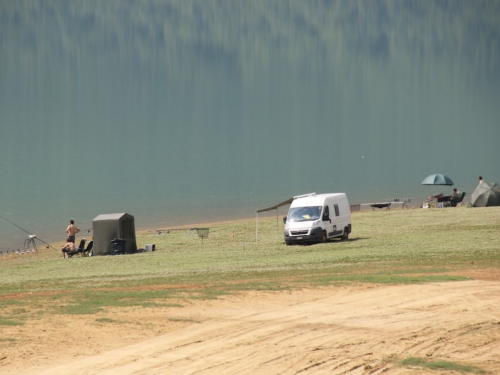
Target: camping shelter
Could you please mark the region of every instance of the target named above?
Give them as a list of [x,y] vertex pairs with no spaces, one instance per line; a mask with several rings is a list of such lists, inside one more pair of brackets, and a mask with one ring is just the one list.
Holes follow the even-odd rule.
[[93,255],[112,255],[112,246],[111,241],[116,238],[119,238],[125,240],[125,253],[134,253],[137,249],[135,234],[134,216],[126,213],[119,213],[117,214],[102,214],[96,217],[93,221],[93,232],[94,236]]

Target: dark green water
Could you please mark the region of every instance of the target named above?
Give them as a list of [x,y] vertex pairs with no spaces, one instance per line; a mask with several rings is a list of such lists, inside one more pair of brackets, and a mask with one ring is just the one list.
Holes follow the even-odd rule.
[[[451,188],[420,186],[427,174],[442,173],[452,178],[459,189],[472,193],[481,174],[487,182],[500,182],[498,163],[500,156],[500,1],[136,1],[0,1],[0,137],[1,199],[0,214],[48,242],[63,239],[68,220],[73,217],[81,228],[91,228],[93,218],[102,213],[127,212],[135,216],[136,228],[159,228],[255,215],[255,210],[278,203],[294,195],[312,192],[346,192],[352,204],[406,197],[416,197],[415,203],[436,192],[451,192]],[[27,234],[0,218],[0,250],[20,247]]]

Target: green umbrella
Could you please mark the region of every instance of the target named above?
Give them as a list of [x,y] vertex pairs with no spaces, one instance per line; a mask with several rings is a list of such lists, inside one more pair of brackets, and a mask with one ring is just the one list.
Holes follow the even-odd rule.
[[422,185],[445,185],[450,186],[454,185],[453,181],[448,177],[442,174],[432,174],[425,178],[423,182],[422,181]]
[[488,184],[484,182],[480,184],[472,194],[471,199],[471,204],[475,207],[500,206],[500,185],[494,183]]

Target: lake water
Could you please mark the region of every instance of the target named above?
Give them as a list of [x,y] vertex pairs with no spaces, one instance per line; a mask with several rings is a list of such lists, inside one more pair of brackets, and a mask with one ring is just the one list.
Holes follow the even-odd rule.
[[[346,192],[352,204],[413,196],[415,205],[436,192],[451,193],[451,187],[422,187],[421,182],[429,174],[442,173],[452,178],[457,188],[472,193],[481,174],[487,182],[500,182],[498,163],[500,159],[500,2],[442,1],[438,2],[358,1],[151,1],[129,2],[117,1],[38,2],[20,0],[0,3],[0,130],[1,200],[0,215],[47,242],[62,240],[70,217],[83,229],[91,228],[93,219],[100,214],[125,212],[134,215],[136,228],[160,228],[255,216],[255,211],[303,193]],[[28,234],[0,217],[0,249],[19,249]]]

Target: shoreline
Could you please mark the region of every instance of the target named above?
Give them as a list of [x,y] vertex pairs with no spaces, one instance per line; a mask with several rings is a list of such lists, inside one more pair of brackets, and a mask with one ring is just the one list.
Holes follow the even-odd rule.
[[[139,226],[134,222],[136,228],[135,231],[136,236],[139,236],[155,234],[155,231],[178,230],[187,230],[196,228],[226,225],[232,225],[237,223],[253,221],[255,225],[256,216],[249,216],[211,220],[181,224],[177,224],[170,226],[154,226],[146,224]],[[398,210],[417,209],[422,207],[411,206],[406,208],[402,207],[392,207],[388,210],[384,208],[380,209],[373,209],[369,206],[362,206],[359,204],[353,204],[351,207],[351,214],[355,215],[362,212],[380,212]],[[37,237],[37,249],[42,249],[48,246],[54,247],[53,251],[55,250],[59,251],[61,247],[65,244],[65,237],[60,240],[54,241],[46,241]],[[79,235],[91,229],[82,230],[76,235],[76,246],[82,238],[86,238],[88,242],[93,236],[92,232]],[[259,214],[259,220],[276,220],[276,214],[271,211]],[[23,250],[21,246],[9,249],[0,248],[0,251],[4,256],[7,252],[11,254],[17,251],[21,252]],[[281,221],[289,209],[283,212],[278,212],[278,221]],[[361,206],[360,209],[356,209],[352,210],[353,206]],[[41,242],[45,241],[48,245]]]

